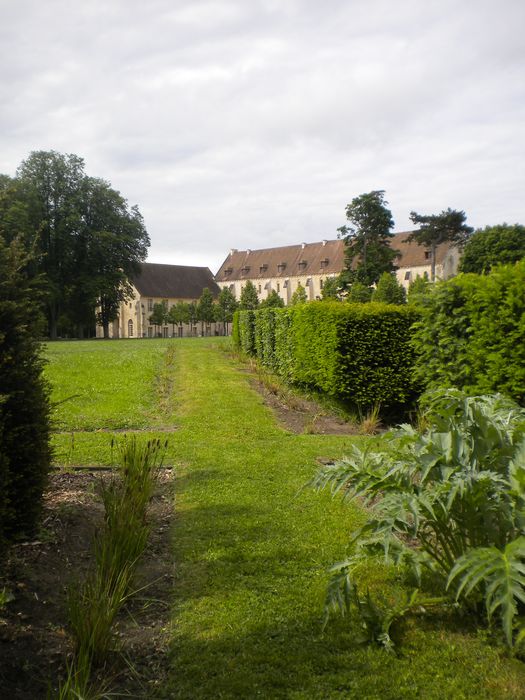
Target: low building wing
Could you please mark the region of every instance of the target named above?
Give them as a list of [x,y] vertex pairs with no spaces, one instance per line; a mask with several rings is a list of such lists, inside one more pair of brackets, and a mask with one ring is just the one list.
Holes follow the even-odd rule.
[[131,280],[141,297],[195,300],[201,296],[203,289],[207,287],[215,298],[221,292],[209,268],[151,263],[143,263],[139,274],[132,276]]

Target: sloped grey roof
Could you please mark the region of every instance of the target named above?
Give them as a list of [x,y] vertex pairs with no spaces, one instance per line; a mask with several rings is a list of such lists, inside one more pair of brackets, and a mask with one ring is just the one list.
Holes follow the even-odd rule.
[[141,263],[141,273],[132,276],[131,280],[139,293],[144,297],[170,298],[196,300],[200,297],[205,286],[210,290],[214,297],[218,295],[220,290],[209,268],[151,263]]

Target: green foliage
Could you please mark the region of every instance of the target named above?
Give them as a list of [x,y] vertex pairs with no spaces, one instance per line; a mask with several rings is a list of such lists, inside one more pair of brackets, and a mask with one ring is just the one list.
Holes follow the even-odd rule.
[[459,267],[461,272],[470,273],[486,274],[497,265],[504,264],[512,264],[521,260],[525,257],[525,226],[517,224],[511,226],[505,223],[501,225],[488,226],[483,229],[478,229],[468,240],[464,248]]
[[443,243],[452,243],[461,246],[465,244],[473,229],[466,225],[466,216],[464,212],[448,208],[437,215],[420,215],[412,210],[410,217],[414,225],[419,225],[419,229],[408,236],[407,240],[424,246],[430,250],[431,268],[431,280],[435,281],[436,254],[437,246]]
[[197,312],[199,320],[204,323],[209,324],[215,320],[215,315],[214,298],[209,288],[205,287],[198,302]]
[[0,541],[29,536],[34,532],[40,516],[43,491],[51,463],[50,434],[50,411],[48,389],[42,375],[43,364],[36,336],[39,330],[39,317],[35,309],[35,291],[24,272],[28,264],[28,257],[17,238],[7,246],[0,236]]
[[233,316],[238,307],[238,304],[232,291],[228,287],[224,287],[220,291],[217,302],[217,320],[224,324],[224,331],[226,335],[228,331],[228,324],[233,321]]
[[239,344],[242,351],[249,355],[255,355],[255,312],[252,310],[245,310],[247,311],[236,312],[235,316],[238,320],[238,328]]
[[275,315],[259,312],[242,312],[239,316],[240,347],[248,354],[255,354],[263,363],[288,381],[306,385],[326,393],[352,402],[364,410],[380,404],[383,409],[405,406],[414,398],[415,387],[411,379],[413,352],[409,344],[410,326],[418,316],[416,311],[406,308],[376,304],[345,304],[322,302],[312,302],[274,311]]
[[267,298],[263,300],[260,304],[260,308],[283,308],[285,305],[283,300],[275,289],[272,289]]
[[372,295],[372,301],[390,304],[394,304],[398,305],[406,303],[406,293],[404,287],[399,283],[395,274],[386,272],[382,274]]
[[75,661],[72,676],[77,676],[87,685],[91,666],[103,663],[113,649],[115,641],[114,626],[117,614],[132,594],[132,585],[138,561],[145,548],[149,531],[147,519],[147,509],[152,496],[156,478],[167,444],[157,440],[142,442],[133,437],[120,444],[120,464],[117,478],[112,478],[107,484],[102,482],[100,488],[105,513],[104,526],[97,534],[94,545],[95,565],[84,580],[70,587],[68,598],[69,621],[75,642]]
[[259,301],[256,288],[255,287],[251,280],[248,280],[242,289],[240,297],[239,308],[241,310],[252,310],[256,309],[259,305]]
[[175,303],[171,307],[166,317],[166,322],[171,323],[173,330],[175,325],[177,325],[181,328],[184,324],[189,322],[189,309],[187,303],[180,300]]
[[303,304],[307,302],[307,296],[305,288],[299,283],[295,293],[294,291],[290,300],[290,305],[293,306],[300,304]]
[[420,305],[424,303],[424,301],[430,290],[430,284],[427,278],[418,275],[415,279],[410,282],[407,297],[407,303],[414,305]]
[[381,450],[354,448],[348,457],[321,469],[313,483],[318,488],[330,487],[333,494],[341,493],[347,501],[357,497],[370,507],[371,517],[365,525],[351,536],[355,555],[337,568],[337,581],[333,581],[329,594],[329,603],[332,607],[340,605],[341,587],[348,587],[352,574],[365,555],[381,553],[392,563],[409,565],[419,580],[424,568],[440,576],[444,593],[452,585],[457,599],[475,599],[478,588],[484,597],[489,618],[500,608],[506,639],[511,644],[518,602],[525,602],[525,412],[510,400],[500,396],[468,397],[454,390],[430,394],[426,400],[426,418],[429,426],[421,435],[407,424],[386,437]]
[[0,217],[6,217],[5,223],[0,224],[11,240],[14,232],[36,248],[37,255],[29,270],[35,275],[40,274],[46,290],[45,308],[50,338],[55,339],[59,331],[75,329],[79,336],[94,328],[95,318],[102,324],[107,338],[109,322],[116,318],[120,302],[129,298],[131,291],[129,277],[146,257],[149,240],[141,214],[136,206],[129,207],[127,201],[105,181],[85,175],[83,159],[73,154],[61,154],[55,151],[35,151],[19,166],[14,183],[4,183],[0,197]]
[[465,274],[451,280],[437,283],[425,300],[421,321],[416,324],[412,342],[417,356],[415,377],[430,389],[445,385],[454,386],[472,394],[500,391],[520,402],[525,401],[525,327],[523,321],[525,309],[525,260],[512,266],[503,266],[486,275]]
[[391,248],[390,241],[393,235],[390,231],[394,225],[391,212],[387,207],[383,190],[366,193],[354,198],[346,208],[346,216],[349,223],[337,229],[345,241],[345,262],[347,273],[345,277],[350,283],[357,281],[369,286],[377,282],[382,272],[391,272],[395,269],[394,260],[397,252]]
[[167,303],[166,301],[162,301],[154,304],[152,313],[149,317],[149,323],[157,327],[162,326],[169,321]]
[[367,303],[372,300],[373,288],[362,283],[358,281],[354,281],[350,287],[347,297],[347,301],[351,303]]
[[341,281],[340,276],[334,277],[328,277],[324,279],[321,295],[322,300],[327,301],[335,301],[340,300],[340,292],[343,285]]

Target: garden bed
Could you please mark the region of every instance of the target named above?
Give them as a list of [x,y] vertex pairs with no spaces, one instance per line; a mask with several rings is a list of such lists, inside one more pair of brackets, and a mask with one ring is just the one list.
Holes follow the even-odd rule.
[[[66,588],[85,573],[91,564],[93,536],[103,517],[103,508],[96,495],[97,482],[110,476],[110,471],[73,471],[56,473],[51,476],[46,496],[41,530],[33,541],[14,546],[0,572],[0,590],[5,587],[14,597],[0,612],[0,686],[5,697],[27,700],[44,697],[49,683],[56,688],[59,678],[66,673],[66,661],[73,650],[67,629]],[[117,631],[118,645],[123,653],[113,655],[111,670],[106,668],[104,676],[111,679],[110,688],[137,697],[152,697],[156,686],[162,683],[167,670],[166,650],[168,641],[169,610],[173,580],[170,534],[172,514],[171,469],[161,471],[155,496],[150,505],[151,533],[147,550],[138,571],[137,589],[144,588],[131,601],[119,620]]]

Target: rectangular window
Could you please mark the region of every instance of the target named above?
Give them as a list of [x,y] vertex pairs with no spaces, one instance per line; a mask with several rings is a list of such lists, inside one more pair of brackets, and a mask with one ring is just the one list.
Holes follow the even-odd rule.
[[411,271],[407,271],[406,270],[404,279],[407,281],[409,281],[411,278]]
[[277,292],[280,292],[280,283],[277,283]]
[[153,311],[153,299],[148,299],[148,311]]
[[260,295],[261,291],[261,286],[259,283],[258,288],[258,292]]
[[323,289],[324,281],[321,277],[320,280],[320,289]]

